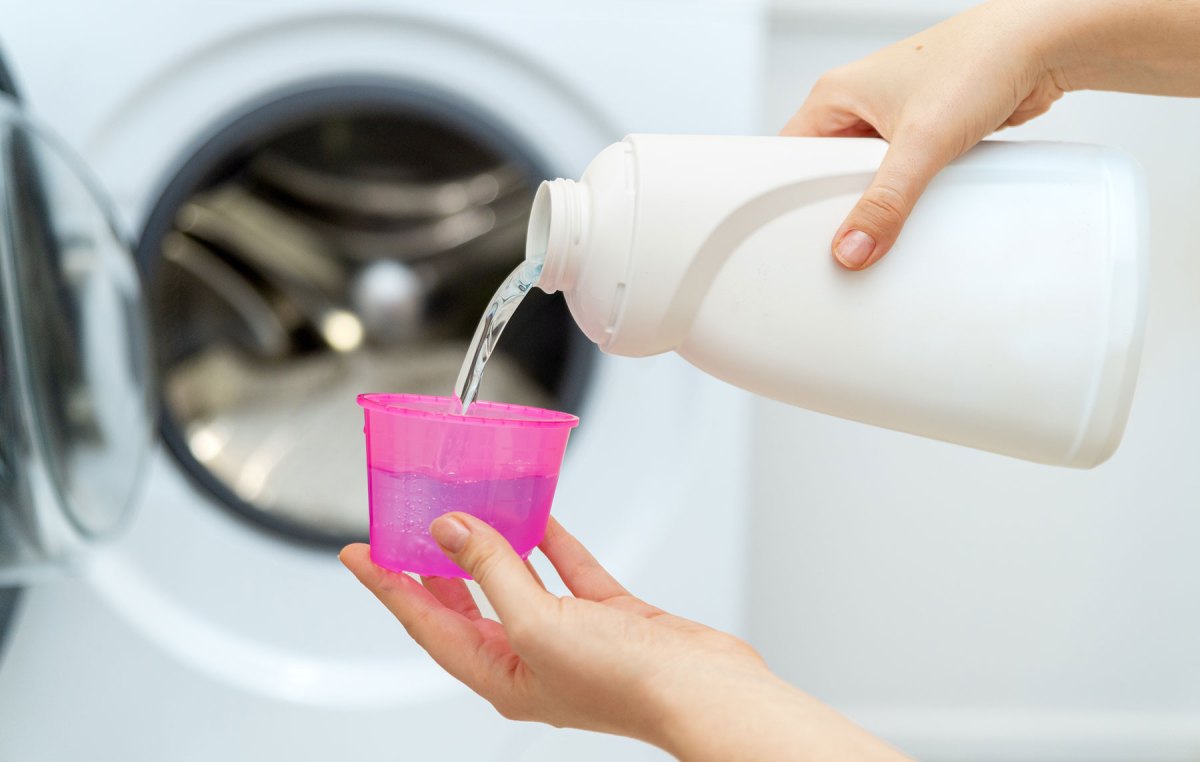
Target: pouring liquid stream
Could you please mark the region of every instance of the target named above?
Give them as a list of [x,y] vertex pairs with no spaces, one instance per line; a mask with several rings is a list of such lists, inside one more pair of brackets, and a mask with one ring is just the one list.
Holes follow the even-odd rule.
[[480,383],[488,360],[495,348],[501,334],[515,311],[531,288],[536,284],[542,269],[542,261],[524,260],[505,280],[493,296],[477,327],[456,382],[454,392],[460,408],[454,412],[465,415],[477,397]]

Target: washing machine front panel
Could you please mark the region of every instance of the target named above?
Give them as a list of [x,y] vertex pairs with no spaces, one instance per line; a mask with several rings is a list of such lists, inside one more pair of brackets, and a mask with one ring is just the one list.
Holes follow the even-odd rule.
[[[88,734],[55,736],[52,751],[67,759],[104,746],[99,758],[136,759],[147,748],[171,748],[175,759],[282,757],[299,760],[367,752],[401,759],[430,757],[469,727],[458,754],[500,759],[552,757],[565,747],[544,737],[545,729],[508,724],[436,667],[338,564],[332,552],[288,541],[217,505],[213,495],[186,477],[173,454],[160,448],[151,459],[141,510],[120,542],[86,557],[78,577],[40,586],[26,603],[0,681],[0,756],[37,759],[51,718],[89,712]],[[34,9],[8,27],[40,110],[62,122],[111,190],[124,219],[142,230],[174,177],[221,128],[272,99],[322,81],[360,81],[454,95],[491,128],[514,137],[548,174],[577,177],[596,152],[629,130],[747,132],[757,116],[754,95],[759,29],[750,3],[703,3],[682,20],[676,3],[609,3],[582,10],[571,4],[332,3],[305,1],[224,6],[220,15],[201,13],[201,6],[149,3],[103,46],[85,30],[105,22],[109,11],[82,4],[59,47],[41,44],[64,25]],[[555,511],[634,591],[689,616],[735,632],[741,623],[741,550],[745,398],[671,356],[631,361],[604,357],[594,364],[556,499]],[[55,658],[64,629],[87,629],[94,652]],[[148,746],[104,730],[110,721],[141,717]],[[71,45],[103,61],[86,72],[57,63]],[[118,676],[121,705],[104,702]]]

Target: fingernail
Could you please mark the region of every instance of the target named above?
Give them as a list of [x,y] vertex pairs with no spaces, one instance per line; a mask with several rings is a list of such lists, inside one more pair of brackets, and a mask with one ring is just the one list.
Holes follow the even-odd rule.
[[857,269],[862,267],[868,260],[875,247],[875,241],[871,236],[859,230],[851,230],[841,239],[835,250],[835,256],[841,263],[850,268]]
[[460,552],[464,547],[469,536],[469,530],[466,525],[456,518],[448,516],[441,516],[433,521],[430,526],[430,531],[436,542],[446,551],[452,553]]

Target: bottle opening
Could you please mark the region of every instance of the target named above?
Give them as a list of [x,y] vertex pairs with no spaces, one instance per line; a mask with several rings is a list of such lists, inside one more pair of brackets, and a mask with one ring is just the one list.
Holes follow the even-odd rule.
[[538,265],[540,273],[535,285],[547,294],[570,288],[573,283],[573,266],[577,267],[575,247],[580,233],[582,206],[580,195],[582,189],[572,180],[560,179],[542,182],[536,192],[532,205],[526,239],[526,261]]
[[544,264],[546,259],[551,223],[551,205],[549,184],[543,181],[537,189],[532,205],[528,226],[525,255],[527,260]]

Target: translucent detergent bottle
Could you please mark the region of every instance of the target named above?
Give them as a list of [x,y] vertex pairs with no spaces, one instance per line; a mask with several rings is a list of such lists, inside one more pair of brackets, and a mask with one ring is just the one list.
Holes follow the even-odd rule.
[[674,351],[702,370],[757,394],[831,415],[1048,464],[1087,468],[1107,460],[1120,442],[1133,396],[1143,332],[1147,251],[1147,200],[1141,170],[1132,159],[1112,149],[1075,144],[984,142],[938,174],[918,203],[891,253],[867,271],[846,271],[830,256],[830,238],[874,176],[887,145],[875,139],[634,135],[601,151],[580,179],[543,182],[534,200],[526,257],[544,261],[539,288],[564,294],[572,315],[586,335],[607,353],[636,357]]

